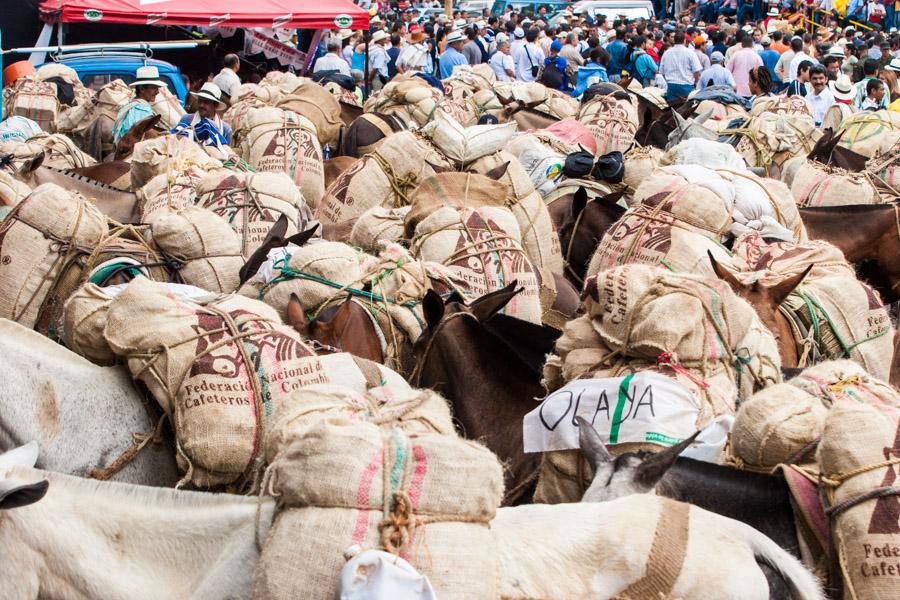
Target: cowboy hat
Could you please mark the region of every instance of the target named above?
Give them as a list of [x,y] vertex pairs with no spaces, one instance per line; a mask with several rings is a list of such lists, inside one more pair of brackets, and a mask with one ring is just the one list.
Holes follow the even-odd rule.
[[371,41],[374,43],[378,43],[386,39],[389,39],[389,35],[383,30],[379,29],[374,32],[371,37]]
[[842,58],[846,58],[846,54],[843,47],[839,45],[835,45],[830,48],[827,53],[826,57],[830,56]]
[[167,87],[167,84],[161,80],[157,67],[153,66],[141,66],[136,71],[136,77],[134,81],[128,85],[131,87],[145,86],[162,87]]
[[218,108],[225,108],[226,104],[221,99],[222,92],[220,88],[215,84],[211,82],[206,82],[198,92],[190,92],[191,95],[199,99],[207,100],[216,103]]
[[337,33],[341,40],[350,38],[353,34],[353,31],[349,29],[340,29]]
[[829,87],[832,94],[837,100],[853,100],[855,97],[855,91],[852,83],[846,75],[843,75],[836,80],[829,82]]

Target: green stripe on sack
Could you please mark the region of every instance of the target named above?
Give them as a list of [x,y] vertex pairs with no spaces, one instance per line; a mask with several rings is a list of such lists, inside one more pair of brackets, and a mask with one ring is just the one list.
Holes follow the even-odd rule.
[[674,445],[682,441],[683,438],[677,438],[666,435],[658,432],[654,432],[650,431],[645,433],[645,441],[669,445]]
[[635,375],[635,372],[626,376],[621,383],[619,387],[617,403],[614,413],[610,431],[610,444],[618,444],[619,431],[622,419],[622,414],[627,400],[627,396],[631,381]]

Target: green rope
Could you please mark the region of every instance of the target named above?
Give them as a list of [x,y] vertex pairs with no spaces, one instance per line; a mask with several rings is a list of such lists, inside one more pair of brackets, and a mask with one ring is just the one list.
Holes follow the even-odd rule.
[[[848,345],[839,334],[836,326],[820,303],[813,298],[802,292],[796,291],[797,295],[801,297],[809,310],[811,316],[811,320],[815,333],[815,342],[820,345],[819,329],[818,325],[819,317],[823,318],[831,330],[834,336],[844,353],[844,357],[850,358],[852,351],[862,344],[879,338],[885,335],[889,330],[889,328],[877,334],[852,343]],[[810,307],[817,309],[822,313],[820,314]]]

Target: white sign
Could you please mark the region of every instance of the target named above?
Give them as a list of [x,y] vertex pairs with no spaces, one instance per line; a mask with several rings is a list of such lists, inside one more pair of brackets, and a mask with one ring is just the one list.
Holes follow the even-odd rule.
[[[245,29],[244,53],[249,54],[263,53],[267,59],[276,58],[282,66],[292,66],[301,72],[305,67],[306,53],[283,43],[257,30]],[[272,30],[264,30],[273,34]]]
[[695,433],[701,404],[692,391],[673,379],[652,371],[643,371],[623,377],[575,380],[548,396],[539,407],[527,414],[523,421],[524,449],[525,453],[575,449],[579,448],[579,432],[575,417],[580,416],[591,423],[606,444],[611,445],[634,442],[673,445]]

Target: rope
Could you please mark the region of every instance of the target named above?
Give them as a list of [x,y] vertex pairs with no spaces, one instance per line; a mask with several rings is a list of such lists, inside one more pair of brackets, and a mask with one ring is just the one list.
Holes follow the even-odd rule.
[[89,478],[103,481],[107,481],[120,471],[133,460],[137,457],[138,453],[151,442],[157,444],[161,442],[162,426],[167,416],[164,413],[158,420],[152,431],[148,433],[133,433],[133,444],[119,455],[111,464],[106,467],[98,467],[91,470],[88,476]]
[[837,487],[849,479],[861,474],[900,463],[900,458],[893,458],[878,462],[861,466],[846,472],[834,474],[829,476],[820,475],[819,481],[823,484],[829,487]]
[[866,501],[883,497],[894,496],[900,495],[900,487],[885,486],[870,490],[870,491],[847,499],[833,506],[826,508],[824,512],[829,518],[836,519],[839,515],[853,507]]
[[407,194],[417,185],[417,177],[411,173],[403,177],[398,177],[390,163],[376,150],[367,156],[372,157],[386,175],[394,196],[394,208],[409,206],[411,202]]

